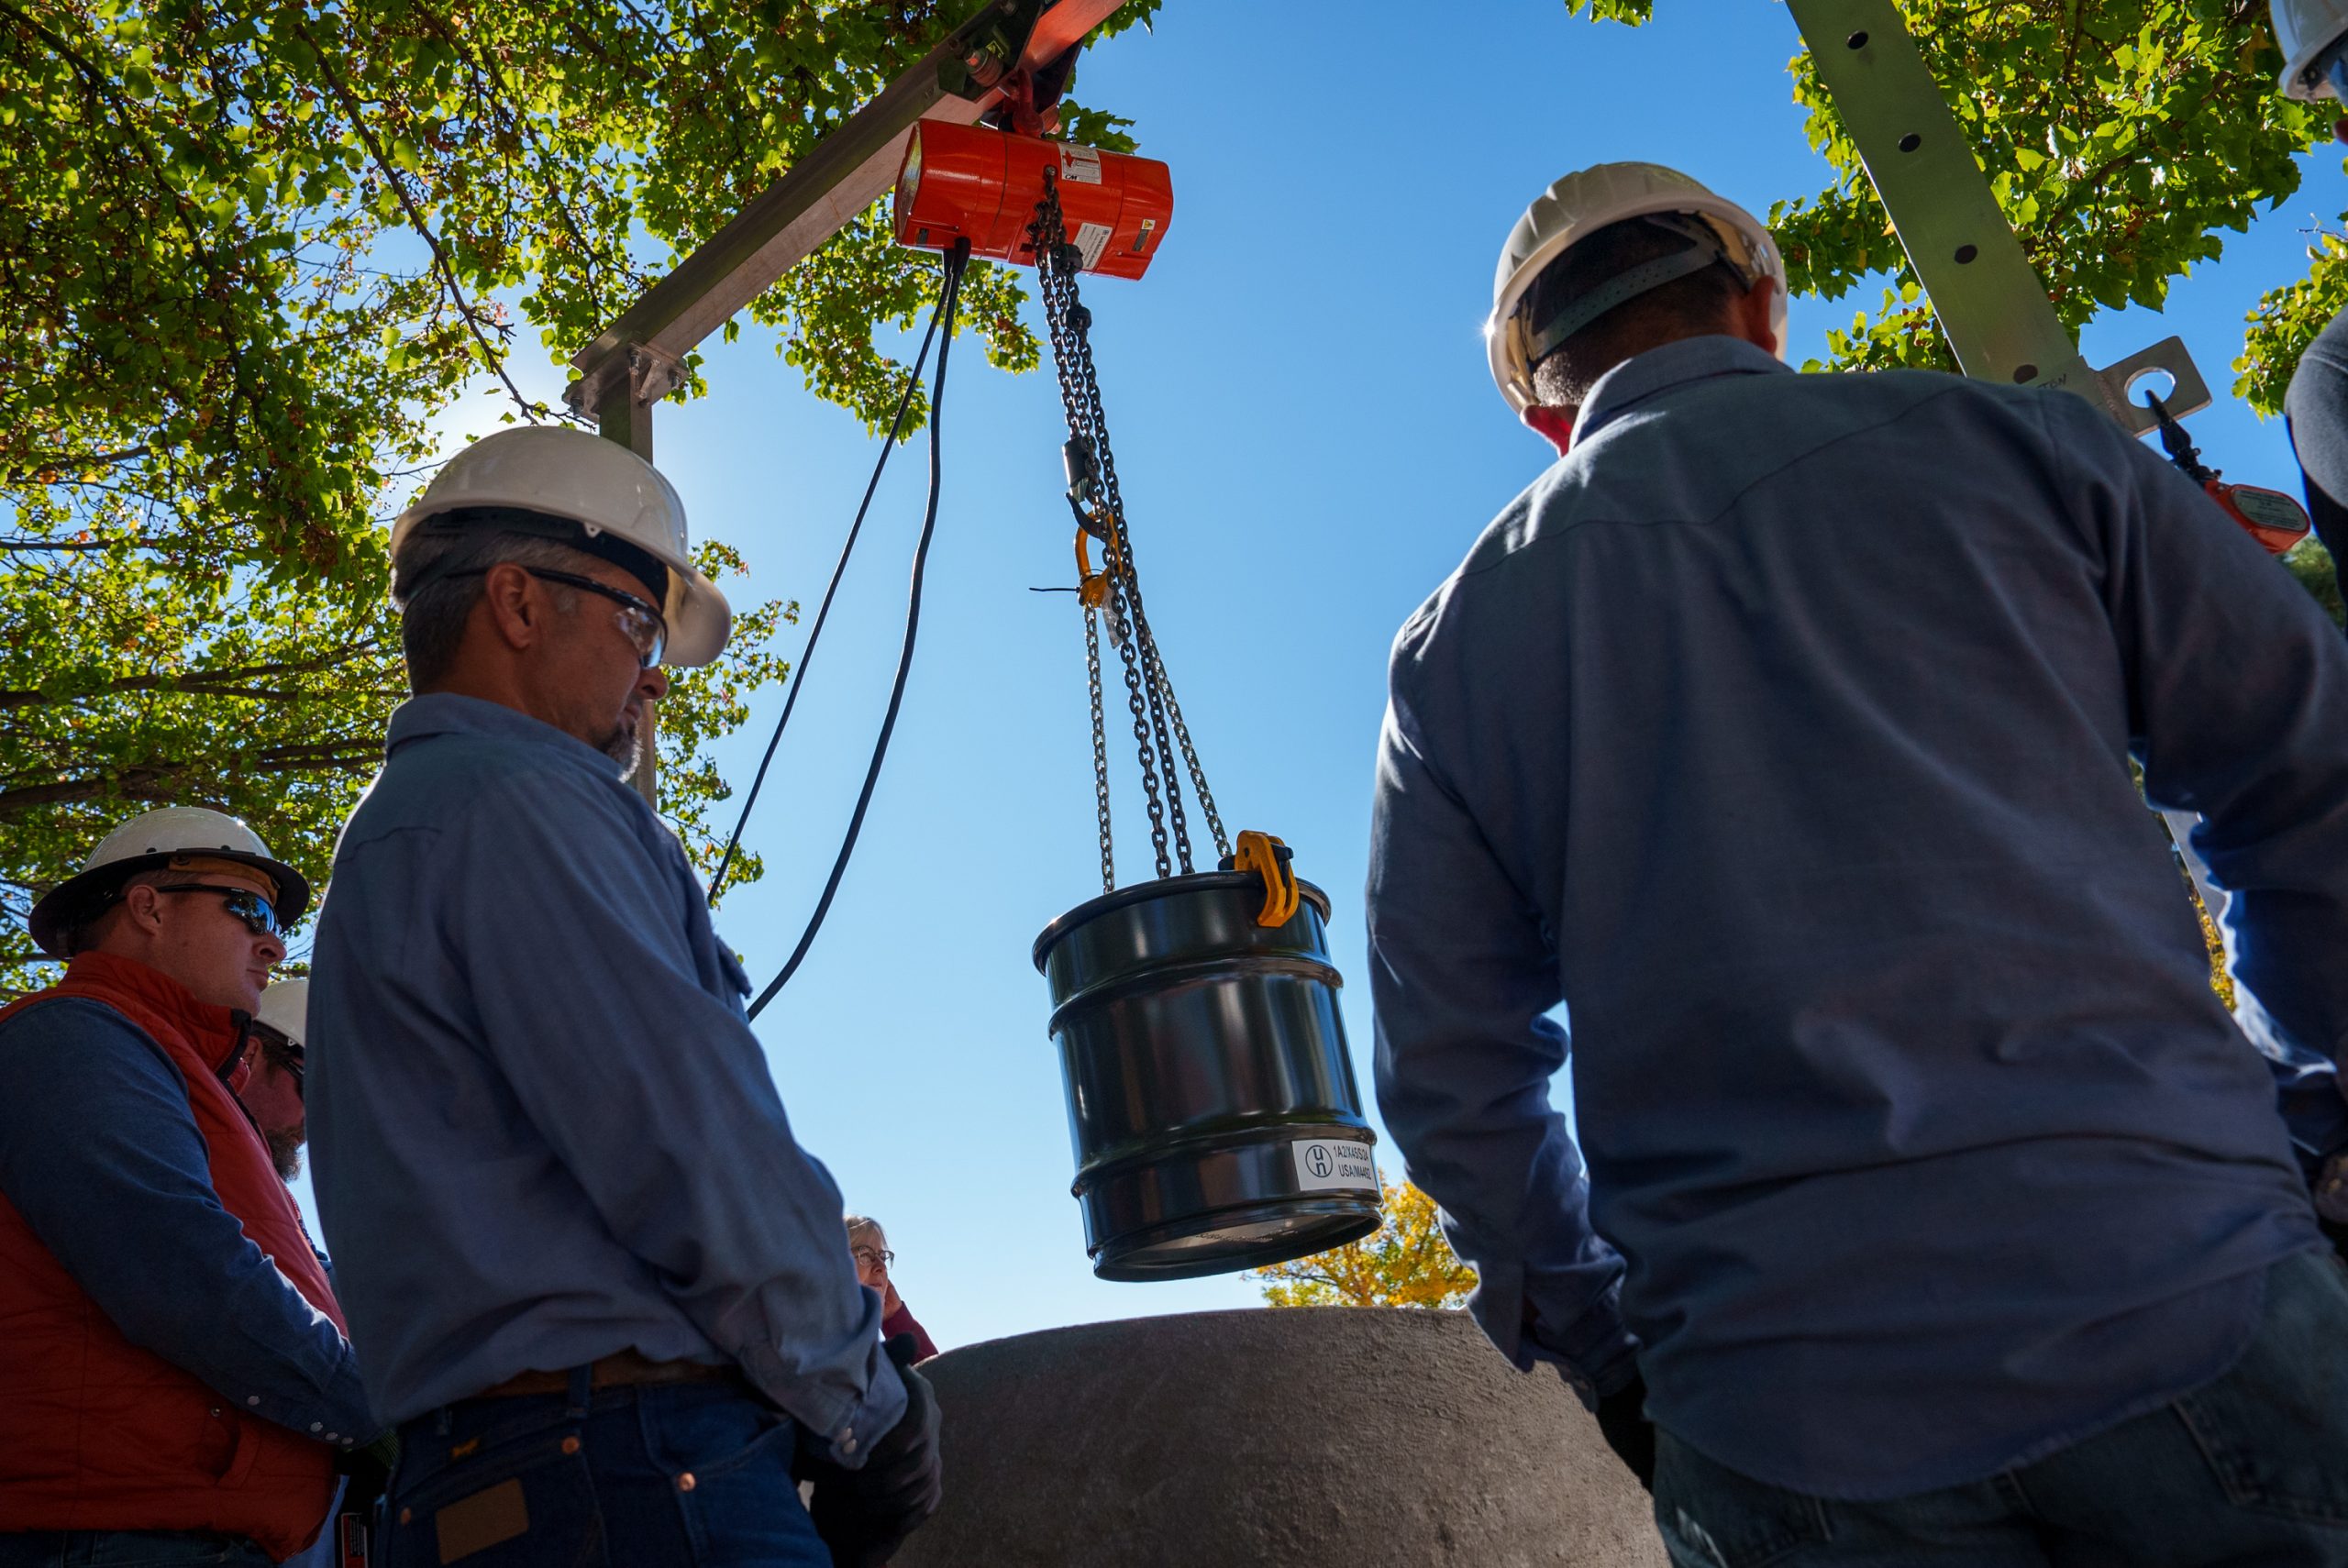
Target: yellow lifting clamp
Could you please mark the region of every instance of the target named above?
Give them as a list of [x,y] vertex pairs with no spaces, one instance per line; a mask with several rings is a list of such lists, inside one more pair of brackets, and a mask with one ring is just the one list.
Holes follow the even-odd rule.
[[1094,610],[1102,608],[1108,598],[1110,576],[1117,570],[1119,564],[1118,550],[1113,543],[1104,545],[1103,570],[1096,574],[1091,568],[1088,541],[1091,536],[1087,530],[1080,529],[1075,534],[1074,547],[1080,574],[1079,599],[1085,608]]
[[1299,884],[1292,867],[1290,854],[1280,838],[1253,830],[1243,830],[1236,837],[1233,869],[1260,873],[1266,886],[1266,901],[1256,918],[1257,925],[1269,928],[1284,925],[1296,914],[1301,898]]

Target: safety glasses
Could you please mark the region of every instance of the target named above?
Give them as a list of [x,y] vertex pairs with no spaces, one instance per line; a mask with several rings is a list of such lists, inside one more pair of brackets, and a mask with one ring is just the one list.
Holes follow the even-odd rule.
[[284,928],[271,900],[251,889],[223,885],[203,884],[181,884],[156,888],[158,894],[205,893],[220,896],[229,914],[240,921],[252,934],[284,936]]
[[637,651],[641,668],[649,669],[659,663],[665,647],[666,627],[661,612],[648,602],[582,575],[525,566],[524,569],[535,577],[590,591],[609,599],[620,607],[616,618],[619,627]]
[[[666,624],[660,610],[649,602],[582,575],[524,565],[520,569],[534,578],[583,590],[606,598],[619,606],[615,623],[637,652],[640,668],[649,669],[659,663],[665,648]],[[450,578],[484,575],[493,568],[482,567],[449,573]]]
[[297,1097],[305,1095],[305,1048],[274,1027],[256,1020],[249,1026],[251,1041],[248,1060],[256,1066],[265,1059],[291,1077]]

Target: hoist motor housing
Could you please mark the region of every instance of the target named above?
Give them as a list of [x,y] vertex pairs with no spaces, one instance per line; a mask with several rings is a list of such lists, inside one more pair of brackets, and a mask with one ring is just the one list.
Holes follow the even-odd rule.
[[1162,244],[1173,211],[1168,167],[1156,160],[977,127],[925,119],[915,124],[897,178],[892,207],[895,237],[910,248],[945,250],[967,237],[974,256],[1033,266],[1037,261],[1028,229],[1044,193],[1044,173],[1054,172],[1068,237],[1083,257],[1081,271],[1124,278],[1140,278]]
[[2247,484],[2232,484],[2214,479],[2203,482],[2205,492],[2238,525],[2270,553],[2278,556],[2288,552],[2309,536],[2311,525],[2306,509],[2294,498],[2283,491]]

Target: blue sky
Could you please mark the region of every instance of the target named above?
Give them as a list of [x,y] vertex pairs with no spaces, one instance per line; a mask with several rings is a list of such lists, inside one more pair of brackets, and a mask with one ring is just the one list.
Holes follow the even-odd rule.
[[[1607,159],[1670,162],[1753,208],[1822,186],[1830,171],[1806,145],[1785,69],[1800,40],[1783,6],[1665,0],[1637,31],[1567,19],[1556,0],[1455,0],[1434,30],[1417,6],[1297,7],[1178,0],[1156,21],[1086,58],[1077,96],[1135,119],[1143,151],[1172,165],[1176,213],[1158,260],[1142,282],[1087,281],[1103,396],[1151,618],[1228,824],[1278,833],[1336,903],[1332,939],[1359,1083],[1371,1092],[1361,912],[1371,767],[1390,636],[1549,454],[1507,411],[1488,379],[1479,335],[1498,247],[1527,201],[1563,171]],[[943,1346],[1074,1321],[1256,1304],[1259,1289],[1238,1276],[1156,1286],[1096,1283],[1084,1256],[1062,1092],[1029,944],[1045,923],[1098,891],[1080,627],[1070,596],[1026,591],[1073,580],[1058,450],[1065,433],[1048,367],[1021,378],[995,372],[965,339],[945,404],[945,486],[915,669],[858,854],[809,961],[757,1026],[801,1141],[827,1163],[850,1206],[884,1220],[906,1299]],[[894,458],[750,834],[769,874],[727,897],[719,926],[762,984],[793,944],[837,845],[887,693],[925,476],[918,446]],[[749,557],[756,596],[818,598],[877,449],[847,414],[813,399],[759,327],[707,348],[708,398],[659,412],[658,460],[685,497],[696,536],[725,537]],[[2084,348],[2098,364],[2177,331],[2221,393],[2249,304],[2303,268],[2304,230],[2348,204],[2337,155],[2315,154],[2300,193],[2176,290],[2165,315],[2135,311],[2093,324]],[[2298,488],[2282,429],[2222,399],[2191,428],[2229,478]],[[1792,357],[1799,364],[1877,290],[1792,305]],[[783,697],[772,689],[718,757],[745,786]],[[1121,881],[1149,874],[1131,763],[1120,776]],[[562,378],[549,368],[524,384],[553,396]]]

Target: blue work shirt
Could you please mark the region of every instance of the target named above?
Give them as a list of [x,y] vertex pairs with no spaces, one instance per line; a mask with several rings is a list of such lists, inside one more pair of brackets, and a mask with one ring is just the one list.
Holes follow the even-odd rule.
[[903,1412],[904,1388],[880,1346],[880,1298],[857,1281],[834,1180],[796,1142],[742,1005],[748,979],[713,932],[702,889],[675,837],[600,751],[525,714],[484,701],[436,693],[404,702],[389,726],[386,764],[343,832],[316,936],[310,1001],[308,1101],[316,1195],[361,1365],[382,1416],[397,1422],[483,1391],[526,1370],[563,1370],[630,1349],[654,1360],[733,1361],[765,1395],[853,1466]]
[[211,1154],[190,1107],[187,1081],[161,1046],[123,1013],[96,1000],[67,996],[34,1002],[0,1022],[0,1188],[38,1238],[127,1340],[191,1374],[236,1405],[302,1434],[319,1434],[346,1450],[377,1431],[351,1348],[331,1319],[310,1303],[221,1203],[211,1176]]
[[[1480,1271],[1478,1316],[1519,1365],[1545,1355],[1601,1392],[1644,1372],[1653,1419],[1707,1456],[1761,1481],[1829,1497],[1877,1499],[1967,1482],[2050,1452],[2220,1375],[2253,1336],[2267,1265],[2321,1242],[2265,1065],[2211,991],[2201,930],[2130,759],[2155,803],[2203,815],[2193,841],[2228,899],[2235,975],[2279,1035],[2335,1057],[2348,1031],[2348,646],[2300,588],[2181,476],[2082,399],[1922,372],[1798,376],[1748,343],[1708,336],[1642,353],[1600,381],[1570,451],[1505,510],[1396,639],[1377,785],[1368,911],[1380,1104],[1412,1176],[1447,1212],[1454,1246]],[[1548,1099],[1571,1035],[1572,1132]]]

